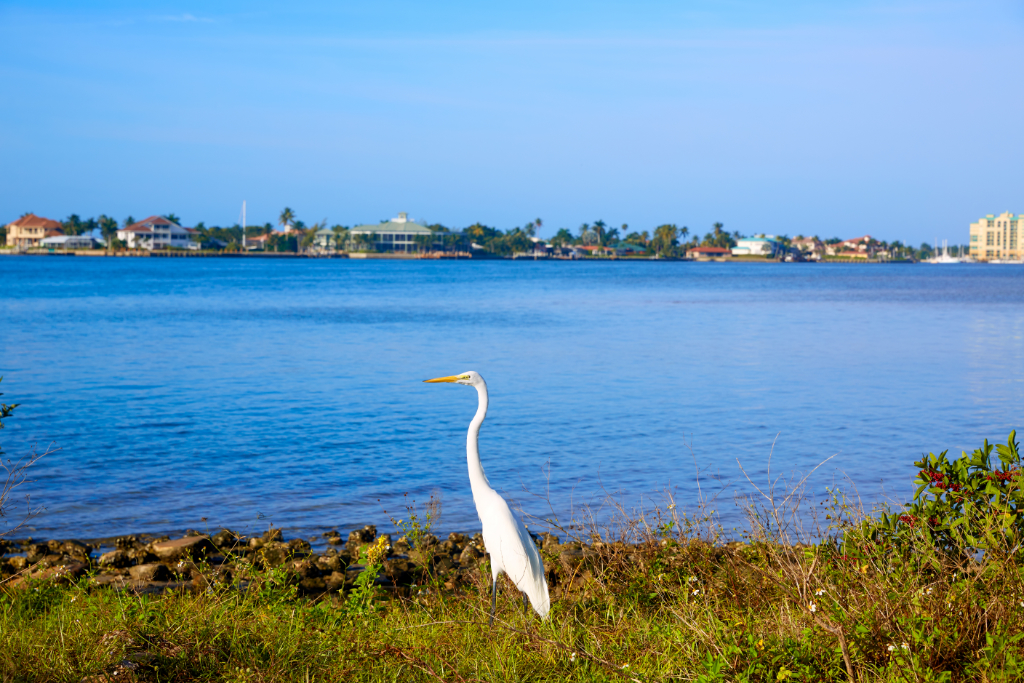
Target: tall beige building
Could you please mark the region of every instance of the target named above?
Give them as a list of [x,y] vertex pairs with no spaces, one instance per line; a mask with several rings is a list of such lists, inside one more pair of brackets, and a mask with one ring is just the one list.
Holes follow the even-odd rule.
[[1024,242],[1022,232],[1024,228],[1024,215],[1016,215],[1006,212],[999,215],[989,215],[970,225],[970,256],[981,261],[996,259],[1020,260],[1024,256]]

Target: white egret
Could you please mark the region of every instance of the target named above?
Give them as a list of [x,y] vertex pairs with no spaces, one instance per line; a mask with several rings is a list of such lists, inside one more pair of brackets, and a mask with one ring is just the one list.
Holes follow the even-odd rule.
[[487,385],[478,373],[470,371],[459,375],[425,380],[429,383],[454,383],[474,387],[478,395],[478,409],[468,429],[467,442],[467,457],[470,482],[474,501],[483,529],[484,544],[490,556],[492,579],[492,605],[490,621],[492,625],[496,608],[497,580],[501,573],[505,573],[526,597],[541,618],[546,618],[550,607],[549,594],[542,561],[533,540],[521,520],[516,518],[503,498],[490,486],[479,457],[478,440],[480,427],[486,416],[488,405]]

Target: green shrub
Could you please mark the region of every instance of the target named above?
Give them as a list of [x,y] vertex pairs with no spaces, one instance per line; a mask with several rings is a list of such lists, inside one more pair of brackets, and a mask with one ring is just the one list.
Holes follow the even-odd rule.
[[[1003,549],[1015,549],[1015,541],[1021,538],[1024,525],[1021,510],[1024,494],[1019,449],[1014,432],[1010,433],[1007,444],[992,445],[987,440],[969,456],[965,452],[959,459],[949,460],[946,450],[937,456],[932,454],[914,463],[920,470],[914,483],[918,485],[913,500],[896,514],[882,514],[880,529],[896,541],[915,535],[925,538],[935,549],[958,555],[968,555],[978,551],[994,552]],[[994,450],[999,463],[992,462]]]

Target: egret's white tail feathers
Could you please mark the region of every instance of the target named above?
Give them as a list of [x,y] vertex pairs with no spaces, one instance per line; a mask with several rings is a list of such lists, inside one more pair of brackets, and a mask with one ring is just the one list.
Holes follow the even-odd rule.
[[490,556],[493,580],[501,573],[505,573],[517,587],[521,591],[527,595],[534,609],[542,618],[546,618],[550,609],[549,593],[542,560],[532,538],[522,522],[515,517],[503,499],[493,489],[477,497],[478,510],[483,524],[484,543]]

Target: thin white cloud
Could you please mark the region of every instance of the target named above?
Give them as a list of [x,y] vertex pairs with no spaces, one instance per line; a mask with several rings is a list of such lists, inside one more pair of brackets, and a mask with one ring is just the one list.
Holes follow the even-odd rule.
[[189,13],[185,13],[180,15],[167,15],[154,17],[154,20],[158,21],[181,22],[213,23],[214,20],[210,18],[198,17]]

